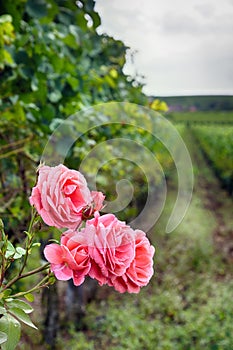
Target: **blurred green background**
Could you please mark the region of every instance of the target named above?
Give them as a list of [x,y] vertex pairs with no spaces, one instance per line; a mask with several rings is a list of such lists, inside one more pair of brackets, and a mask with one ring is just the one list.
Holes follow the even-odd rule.
[[[59,124],[72,114],[99,103],[114,101],[126,101],[163,112],[165,117],[173,123],[185,141],[191,156],[195,181],[192,202],[185,218],[175,231],[170,234],[164,233],[167,221],[175,202],[177,191],[176,168],[169,153],[160,142],[145,131],[121,124],[102,126],[89,132],[73,145],[66,159],[66,165],[76,169],[88,152],[101,142],[116,137],[129,138],[141,143],[153,153],[160,162],[166,178],[168,189],[165,208],[161,217],[149,234],[150,239],[156,248],[155,263],[155,273],[150,284],[137,295],[120,295],[108,287],[94,287],[94,293],[90,292],[88,282],[82,292],[84,296],[82,317],[68,317],[66,311],[67,283],[58,283],[54,291],[59,318],[55,327],[56,338],[50,348],[65,349],[98,349],[161,350],[186,349],[233,350],[232,264],[233,260],[232,202],[233,182],[233,97],[214,96],[162,98],[169,106],[154,101],[158,97],[146,96],[142,91],[142,85],[136,77],[128,76],[123,73],[127,49],[124,43],[105,34],[98,34],[97,29],[101,22],[93,0],[73,1],[57,0],[18,0],[6,2],[2,0],[0,5],[0,215],[13,242],[22,242],[30,214],[28,197],[35,182],[35,172],[48,138]],[[126,209],[119,213],[119,218],[128,221],[137,216],[146,201],[147,193],[147,178],[137,166],[122,160],[114,160],[103,167],[97,177],[97,188],[106,193],[109,201],[116,197],[114,183],[121,178],[128,178],[134,186],[134,198]],[[40,330],[36,331],[24,327],[21,342],[16,349],[45,349],[50,346],[45,342],[47,329],[46,322],[48,305],[38,293],[33,304],[35,311],[33,317]],[[43,226],[38,237],[39,241],[59,232]],[[161,179],[158,172],[154,189],[158,196]],[[39,250],[31,264],[40,259]],[[17,289],[23,287],[21,281]]]

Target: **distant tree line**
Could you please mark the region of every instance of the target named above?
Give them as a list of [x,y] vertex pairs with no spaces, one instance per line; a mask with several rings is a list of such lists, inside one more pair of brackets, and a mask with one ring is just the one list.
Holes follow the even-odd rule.
[[[229,111],[233,110],[233,96],[171,96],[167,97],[158,97],[167,103],[169,107],[169,111],[225,111]],[[152,101],[155,97],[151,97]]]

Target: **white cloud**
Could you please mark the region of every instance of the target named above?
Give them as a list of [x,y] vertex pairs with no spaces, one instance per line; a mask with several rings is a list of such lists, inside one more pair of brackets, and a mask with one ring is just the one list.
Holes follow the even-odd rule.
[[199,3],[195,5],[194,4],[194,9],[200,14],[204,17],[205,20],[213,16],[215,12],[215,8],[213,4],[209,2],[210,3],[207,2],[203,3]]
[[190,0],[155,0],[148,0],[144,3],[140,0],[96,0],[96,8],[99,12],[102,20],[101,30],[125,42],[133,51],[138,50],[134,60],[134,65],[128,60],[125,71],[132,74],[136,71],[146,76],[146,83],[145,92],[158,95],[210,93],[233,93],[233,0]]
[[179,34],[177,35],[185,36],[192,34],[190,35],[195,35],[199,33],[201,28],[200,25],[196,19],[189,14],[181,13],[174,14],[174,13],[170,11],[166,13],[165,13],[161,22],[160,29],[161,36],[162,34],[167,35],[165,34],[174,35],[172,36]]

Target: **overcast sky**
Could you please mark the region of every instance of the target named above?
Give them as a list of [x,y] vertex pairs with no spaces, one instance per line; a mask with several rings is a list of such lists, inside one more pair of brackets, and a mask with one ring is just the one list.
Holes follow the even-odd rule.
[[117,39],[121,39],[126,45],[130,46],[132,52],[137,51],[134,57],[134,63],[128,58],[125,72],[131,74],[138,73],[145,76],[146,85],[144,89],[145,93],[159,96],[172,95],[211,94],[233,94],[233,0],[101,0],[96,0],[96,9],[100,14],[102,22],[100,32],[105,32]]

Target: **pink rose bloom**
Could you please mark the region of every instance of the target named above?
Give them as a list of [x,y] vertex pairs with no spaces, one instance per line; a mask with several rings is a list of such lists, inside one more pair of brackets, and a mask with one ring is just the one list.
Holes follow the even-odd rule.
[[78,231],[69,230],[64,233],[61,238],[61,244],[51,244],[46,246],[44,250],[44,254],[46,258],[51,264],[51,269],[58,280],[68,280],[72,278],[75,286],[77,286],[83,283],[86,275],[96,279],[100,285],[107,284],[114,287],[117,291],[121,292],[138,293],[141,287],[147,285],[153,274],[153,263],[154,247],[151,245],[144,232],[139,230],[133,230],[123,222],[119,221],[113,214],[107,214],[100,217],[99,213],[95,213],[95,218],[86,222],[86,227]]
[[[102,194],[95,194],[94,199],[93,199],[84,177],[81,173],[75,170],[71,170],[61,164],[54,167],[44,166],[40,167],[37,185],[33,187],[31,196],[29,199],[31,205],[34,205],[40,215],[46,224],[60,228],[65,228],[74,229],[78,227],[83,219],[83,212],[89,212],[87,218],[92,215],[95,208],[95,202],[100,211]],[[97,201],[96,197],[99,198]]]
[[91,195],[93,203],[93,204],[95,211],[100,211],[103,207],[103,202],[105,198],[105,194],[104,196],[103,193],[98,191],[91,191]]
[[82,219],[85,220],[89,219],[92,215],[93,217],[94,212],[99,211],[103,208],[103,202],[105,198],[105,194],[104,196],[102,192],[95,191],[91,191],[91,193],[92,205],[84,208],[82,214]]
[[44,250],[44,254],[46,258],[51,264],[51,269],[55,275],[58,280],[68,280],[72,278],[75,286],[77,286],[83,283],[86,276],[90,270],[91,264],[88,252],[88,247],[79,242],[79,236],[81,241],[83,241],[83,237],[80,233],[69,230],[62,235],[61,240],[61,245],[55,244],[50,244],[46,246]]
[[135,257],[126,271],[122,276],[111,279],[111,283],[118,292],[122,293],[126,292],[133,293],[137,293],[140,291],[140,287],[147,285],[149,281],[153,274],[153,257],[155,250],[153,246],[151,246],[149,241],[146,236],[144,232],[139,230],[135,230]]
[[86,242],[88,246],[88,250],[91,260],[91,269],[89,273],[90,277],[97,279],[100,285],[107,283],[110,279],[124,274],[134,258],[135,254],[135,246],[134,231],[123,222],[119,221],[113,214],[108,214],[101,216],[97,212],[94,218],[86,222],[86,227],[81,230],[82,235],[86,237]]

